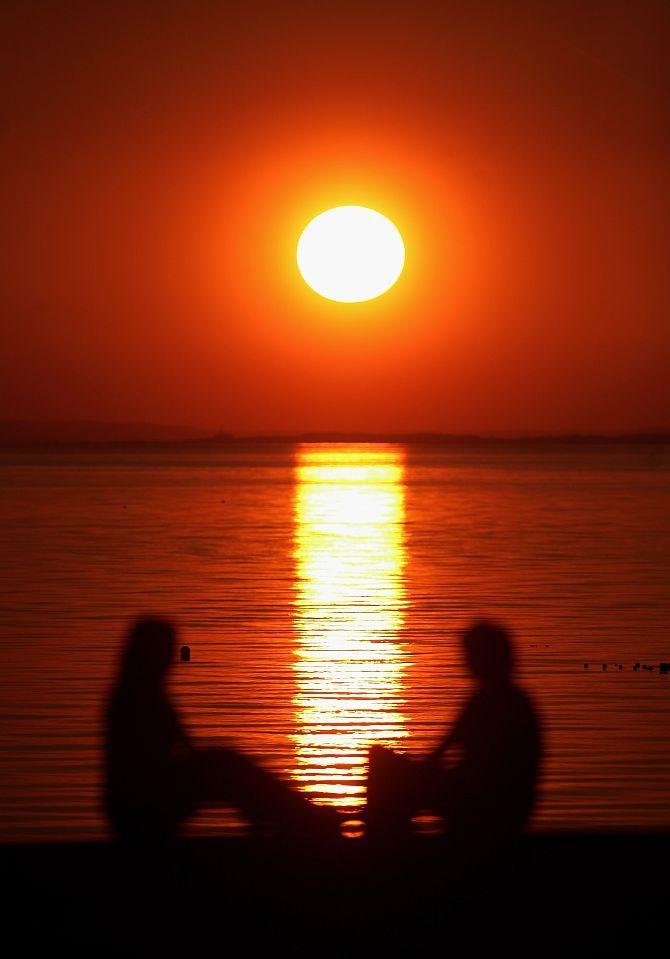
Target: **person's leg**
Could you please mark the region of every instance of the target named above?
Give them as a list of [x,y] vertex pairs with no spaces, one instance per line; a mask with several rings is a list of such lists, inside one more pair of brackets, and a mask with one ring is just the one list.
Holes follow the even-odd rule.
[[190,774],[193,778],[198,801],[204,803],[224,803],[232,805],[241,810],[253,824],[272,823],[293,829],[335,828],[338,821],[337,815],[312,805],[299,793],[282,780],[263,769],[242,753],[230,748],[209,748],[195,751],[189,760]]

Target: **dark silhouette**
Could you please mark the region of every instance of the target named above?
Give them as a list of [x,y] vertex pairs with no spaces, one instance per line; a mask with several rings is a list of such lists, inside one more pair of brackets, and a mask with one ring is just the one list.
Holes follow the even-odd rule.
[[[424,761],[411,760],[380,747],[371,750],[368,795],[368,820],[372,832],[406,829],[412,815],[422,808],[443,814],[453,839],[470,848],[488,849],[502,846],[520,834],[533,808],[541,749],[539,723],[530,699],[512,680],[514,662],[510,636],[501,626],[482,620],[464,632],[464,645],[468,665],[479,686],[465,706],[452,729]],[[449,761],[453,752],[458,754],[456,760]]]
[[168,699],[165,686],[167,672],[175,657],[175,631],[170,623],[160,618],[142,618],[131,627],[121,662],[118,678],[110,697],[107,714],[107,752],[105,804],[112,825],[120,838],[137,842],[165,842],[174,836],[183,820],[203,804],[228,803],[240,809],[255,827],[272,828],[299,834],[329,833],[337,830],[340,821],[334,813],[314,806],[280,780],[263,770],[238,751],[231,748],[198,748],[187,733]]

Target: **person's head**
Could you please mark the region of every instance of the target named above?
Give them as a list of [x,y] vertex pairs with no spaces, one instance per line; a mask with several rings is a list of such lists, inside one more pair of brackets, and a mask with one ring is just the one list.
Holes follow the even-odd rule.
[[157,617],[144,617],[135,621],[129,629],[125,648],[122,659],[120,674],[120,682],[124,685],[130,684],[143,686],[161,684],[173,660],[176,640],[175,628],[167,620]]
[[513,669],[514,659],[510,634],[501,625],[485,620],[480,620],[464,631],[463,639],[466,656],[469,667],[474,676],[482,682],[497,682],[507,680]]

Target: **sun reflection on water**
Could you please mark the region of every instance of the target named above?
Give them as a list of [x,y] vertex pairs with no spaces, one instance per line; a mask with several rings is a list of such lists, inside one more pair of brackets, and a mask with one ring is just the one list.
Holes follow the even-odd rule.
[[294,697],[296,762],[293,775],[300,787],[316,802],[333,805],[344,812],[354,812],[365,803],[365,775],[367,752],[372,744],[398,745],[408,734],[403,710],[404,700],[403,675],[408,651],[400,640],[406,603],[404,580],[406,556],[404,537],[404,454],[402,448],[390,446],[302,446],[296,452],[295,535],[296,580],[295,619],[297,638],[294,666],[298,693]]

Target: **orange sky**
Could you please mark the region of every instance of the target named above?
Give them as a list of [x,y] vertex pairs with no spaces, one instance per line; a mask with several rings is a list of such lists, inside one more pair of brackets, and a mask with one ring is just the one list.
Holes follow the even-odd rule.
[[[670,427],[669,214],[668,156],[670,17],[666,3],[310,3],[5,2],[0,11],[1,240],[0,418],[132,420],[199,425],[243,432],[322,430],[603,431]],[[373,206],[395,221],[406,239],[407,269],[390,293],[368,304],[336,304],[307,289],[295,267],[295,243],[305,223],[324,208],[349,203]]]

